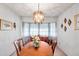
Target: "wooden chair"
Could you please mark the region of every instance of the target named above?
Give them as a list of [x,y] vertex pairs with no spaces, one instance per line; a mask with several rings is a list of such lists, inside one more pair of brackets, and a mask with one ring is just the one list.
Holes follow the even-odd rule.
[[52,43],[52,40],[48,39],[48,42],[47,42],[51,47]]
[[54,54],[55,49],[57,45],[57,40],[52,40],[52,42],[51,46],[53,54]]
[[21,39],[17,39],[19,40],[14,41],[14,44],[16,51],[17,56],[19,56],[21,49],[23,46],[23,40]]

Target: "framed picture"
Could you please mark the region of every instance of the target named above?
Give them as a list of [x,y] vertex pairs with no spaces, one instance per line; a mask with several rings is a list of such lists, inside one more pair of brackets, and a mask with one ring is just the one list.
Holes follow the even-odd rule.
[[74,30],[79,30],[79,14],[78,14],[74,16]]
[[0,30],[4,30],[4,31],[8,30],[12,30],[12,22],[0,19]]

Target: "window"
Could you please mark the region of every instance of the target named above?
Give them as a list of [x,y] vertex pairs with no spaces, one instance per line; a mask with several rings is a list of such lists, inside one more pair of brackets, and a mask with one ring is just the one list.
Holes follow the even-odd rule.
[[56,27],[55,23],[46,23],[40,24],[28,23],[24,23],[23,27],[25,28],[23,28],[24,30],[23,34],[24,32],[24,36],[34,35],[38,35],[39,34],[43,36],[56,36]]
[[56,31],[55,27],[55,23],[50,23],[50,36],[56,37],[54,36],[56,36],[56,32],[55,29]]
[[40,24],[40,35],[44,36],[48,36],[48,24]]
[[23,32],[24,30],[23,34],[24,32],[24,36],[29,36],[29,24],[28,23],[24,23],[24,27]]
[[30,35],[38,35],[38,24],[30,24]]

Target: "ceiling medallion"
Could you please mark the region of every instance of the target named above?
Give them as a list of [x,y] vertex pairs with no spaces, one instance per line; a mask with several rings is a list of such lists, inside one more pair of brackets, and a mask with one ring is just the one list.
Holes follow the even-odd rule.
[[39,3],[38,5],[38,11],[35,11],[33,14],[33,19],[35,23],[42,23],[44,20],[44,16],[43,12],[39,10]]

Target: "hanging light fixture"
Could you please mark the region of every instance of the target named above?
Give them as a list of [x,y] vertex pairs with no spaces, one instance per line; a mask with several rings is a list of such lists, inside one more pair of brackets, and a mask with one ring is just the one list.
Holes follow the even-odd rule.
[[38,6],[38,10],[33,13],[33,19],[35,23],[42,23],[44,20],[44,16],[43,12],[39,10],[39,3]]

